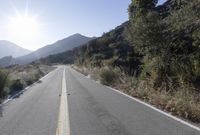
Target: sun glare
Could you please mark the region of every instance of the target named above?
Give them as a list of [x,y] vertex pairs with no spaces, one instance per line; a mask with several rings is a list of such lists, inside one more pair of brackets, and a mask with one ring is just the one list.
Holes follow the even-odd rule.
[[20,15],[12,18],[10,18],[10,21],[8,25],[9,33],[13,35],[12,36],[23,38],[33,38],[38,34],[39,30],[39,24],[35,17],[29,16],[28,15],[22,16]]

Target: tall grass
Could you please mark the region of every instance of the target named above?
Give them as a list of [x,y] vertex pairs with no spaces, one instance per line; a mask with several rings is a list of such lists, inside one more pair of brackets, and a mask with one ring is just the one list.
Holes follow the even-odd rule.
[[30,65],[26,65],[16,66],[10,67],[6,69],[0,69],[0,102],[9,95],[12,95],[21,90],[25,87],[30,85],[39,80],[39,78],[40,78],[55,68],[52,67],[43,65],[38,65],[28,64]]

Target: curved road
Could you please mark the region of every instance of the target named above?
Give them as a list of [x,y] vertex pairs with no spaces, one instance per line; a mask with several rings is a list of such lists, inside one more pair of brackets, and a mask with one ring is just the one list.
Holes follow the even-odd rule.
[[[2,107],[2,116],[0,116],[0,135],[55,135],[59,126],[58,122],[60,114],[60,102],[62,105],[63,92],[69,101],[63,106],[66,107],[65,111],[67,111],[66,116],[69,114],[69,130],[71,135],[200,135],[200,129],[191,127],[161,113],[141,103],[102,85],[98,84],[75,71],[69,67],[66,67],[65,78],[63,75],[64,66],[60,66],[55,70],[42,79],[42,83],[37,83],[31,87],[21,95]],[[67,89],[66,93],[62,89],[63,86]],[[63,76],[66,83],[66,87],[63,83]],[[68,119],[63,118],[63,120],[68,120]]]

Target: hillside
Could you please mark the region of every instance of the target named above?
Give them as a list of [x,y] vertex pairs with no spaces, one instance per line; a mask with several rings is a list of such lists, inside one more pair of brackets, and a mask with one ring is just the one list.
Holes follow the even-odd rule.
[[34,63],[40,63],[48,65],[55,64],[73,64],[75,59],[75,49],[61,53],[48,56],[49,57],[42,58],[38,60],[34,61]]
[[0,58],[6,57],[7,56],[18,57],[29,54],[30,53],[32,52],[28,50],[18,46],[18,45],[15,44],[11,42],[3,40],[0,40]]
[[7,56],[0,59],[0,67],[7,67],[7,66],[15,64],[15,58],[14,58],[11,56]]
[[[131,73],[135,72],[129,67],[133,67],[134,62],[139,62],[137,59],[139,59],[139,55],[137,58],[132,58],[133,55],[134,57],[134,53],[133,49],[130,44],[126,39],[125,29],[129,24],[129,22],[126,22],[111,31],[107,33],[106,33],[101,37],[90,41],[86,44],[82,46],[78,47],[77,47],[71,51],[66,51],[66,52],[54,55],[41,59],[39,60],[42,62],[50,64],[51,63],[74,63],[82,65],[103,66],[104,66],[103,61],[101,60],[105,59],[107,65],[108,64],[114,66],[118,66],[122,69],[127,72]],[[131,60],[134,59],[133,61]]]

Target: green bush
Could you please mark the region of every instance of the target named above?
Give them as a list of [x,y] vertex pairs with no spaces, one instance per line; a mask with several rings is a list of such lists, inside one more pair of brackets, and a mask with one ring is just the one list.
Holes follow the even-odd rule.
[[103,69],[100,73],[100,79],[101,83],[107,85],[111,85],[115,83],[117,81],[118,77],[117,73],[110,69]]

